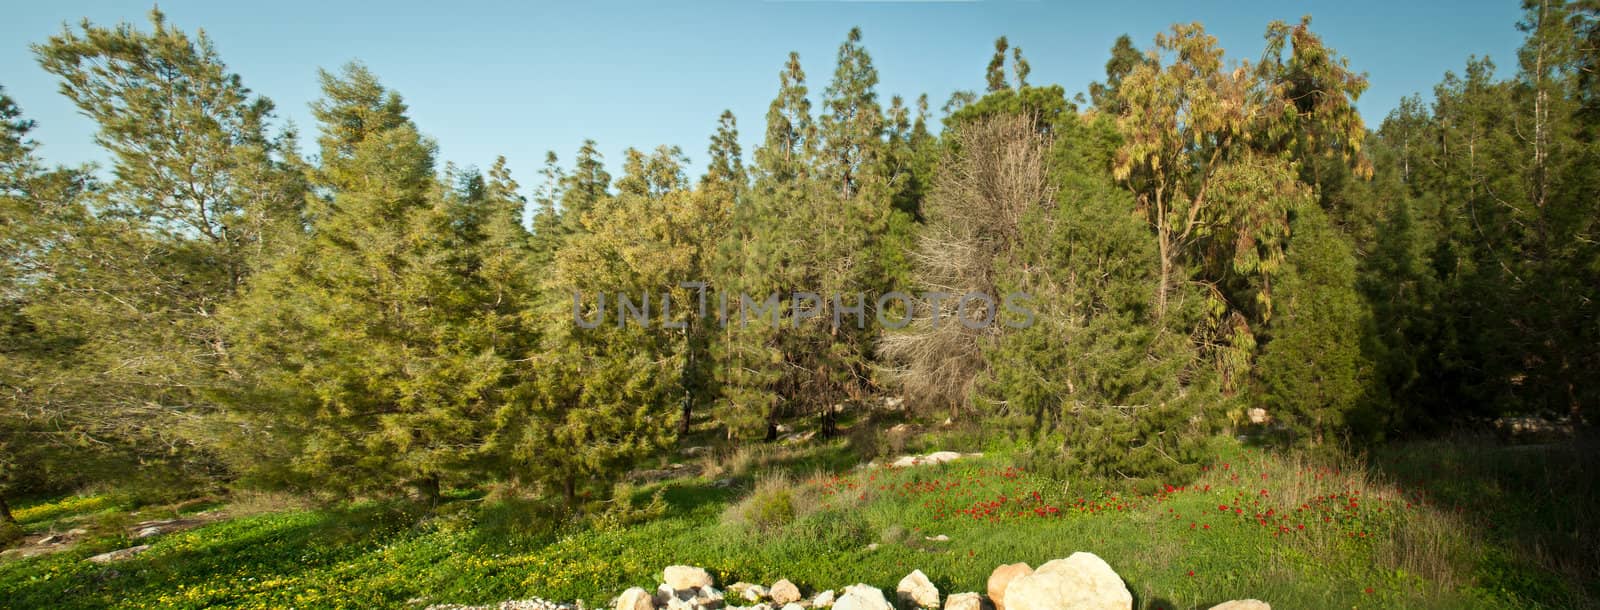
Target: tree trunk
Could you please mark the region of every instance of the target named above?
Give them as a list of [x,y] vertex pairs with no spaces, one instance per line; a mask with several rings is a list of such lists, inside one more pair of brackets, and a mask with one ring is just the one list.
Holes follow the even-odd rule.
[[1163,230],[1158,239],[1160,262],[1160,268],[1156,298],[1157,302],[1157,320],[1164,319],[1167,305],[1168,287],[1171,271],[1171,253],[1170,236]]
[[682,400],[682,407],[681,418],[678,428],[678,434],[680,438],[688,434],[690,430],[690,422],[692,414],[693,397],[686,392]]
[[15,524],[17,521],[12,512],[5,498],[3,493],[0,493],[0,522]]
[[562,489],[564,501],[569,513],[574,514],[578,513],[576,486],[576,478],[568,474],[562,481]]
[[684,369],[680,375],[680,389],[683,393],[681,417],[678,427],[678,436],[681,437],[689,434],[696,388],[694,378],[698,364],[695,356],[696,343],[694,334],[693,321],[691,320],[686,325],[683,334],[688,354]]
[[440,501],[442,496],[441,483],[437,474],[430,474],[418,482],[418,490],[422,500],[431,505],[437,505]]

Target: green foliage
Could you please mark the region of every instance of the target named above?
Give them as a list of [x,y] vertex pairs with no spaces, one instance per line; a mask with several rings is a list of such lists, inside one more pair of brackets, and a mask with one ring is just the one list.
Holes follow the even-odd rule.
[[1262,386],[1260,399],[1270,413],[1320,444],[1327,432],[1353,428],[1368,434],[1378,432],[1372,413],[1369,394],[1374,368],[1367,353],[1371,346],[1363,344],[1374,334],[1371,315],[1356,288],[1356,259],[1351,248],[1318,207],[1309,206],[1297,212],[1292,222],[1293,238],[1284,273],[1275,288],[1279,307],[1267,329],[1267,341],[1256,367]]
[[43,69],[61,78],[61,93],[99,126],[95,140],[111,154],[111,180],[93,181],[88,170],[44,168],[25,136],[32,123],[18,119],[9,101],[0,106],[5,115],[3,288],[5,396],[0,454],[7,480],[41,492],[104,480],[126,483],[159,481],[182,488],[218,474],[209,426],[216,407],[211,395],[226,385],[231,366],[217,313],[254,269],[252,257],[271,248],[282,227],[296,225],[304,185],[294,176],[297,161],[291,136],[269,136],[270,104],[248,91],[218,58],[206,36],[189,37],[153,11],[149,32],[124,24],[111,29],[84,22],[32,47]]
[[527,293],[526,236],[520,224],[523,203],[501,163],[478,193],[455,191],[433,174],[435,144],[420,135],[403,113],[404,104],[363,67],[350,64],[339,76],[323,73],[325,99],[314,106],[325,127],[319,186],[331,196],[315,199],[309,235],[252,280],[247,291],[228,313],[235,345],[233,356],[249,376],[233,411],[247,425],[234,440],[243,447],[238,458],[263,464],[265,473],[320,488],[387,492],[414,485],[424,496],[437,497],[441,485],[477,472],[471,449],[487,434],[488,417],[504,399],[511,367],[508,361],[526,341],[516,304]]

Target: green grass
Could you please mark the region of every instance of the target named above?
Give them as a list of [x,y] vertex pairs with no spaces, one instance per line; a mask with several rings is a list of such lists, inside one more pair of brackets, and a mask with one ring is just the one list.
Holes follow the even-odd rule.
[[[1258,597],[1280,608],[1331,607],[1372,608],[1573,607],[1593,604],[1583,580],[1542,576],[1543,564],[1478,527],[1470,512],[1420,486],[1392,486],[1365,464],[1330,465],[1233,447],[1195,482],[1154,496],[1125,497],[1079,482],[1047,479],[1011,469],[1004,453],[942,467],[851,472],[832,470],[844,445],[835,443],[765,461],[756,471],[794,464],[791,506],[756,529],[731,510],[754,485],[747,476],[736,489],[716,489],[705,479],[675,481],[631,490],[639,506],[660,490],[666,512],[644,522],[600,528],[552,528],[538,503],[462,497],[431,510],[400,504],[367,504],[335,510],[293,510],[243,517],[157,538],[148,553],[107,567],[81,561],[91,554],[132,544],[109,536],[60,554],[0,564],[0,608],[353,608],[420,607],[412,603],[481,603],[534,596],[599,605],[629,586],[653,587],[663,566],[681,562],[706,567],[724,584],[742,580],[764,583],[787,577],[808,591],[865,582],[887,590],[913,568],[924,570],[943,592],[980,591],[995,565],[1023,560],[1034,565],[1078,551],[1093,551],[1111,564],[1127,582],[1140,608],[1204,608],[1229,599]],[[62,514],[88,510],[89,500],[58,501]],[[1384,468],[1419,467],[1418,462],[1379,460]],[[40,516],[56,509],[42,505],[27,509]],[[1254,516],[1274,509],[1267,527]],[[1516,498],[1494,497],[1502,506],[1517,506]],[[939,533],[951,537],[947,543],[924,540]]]

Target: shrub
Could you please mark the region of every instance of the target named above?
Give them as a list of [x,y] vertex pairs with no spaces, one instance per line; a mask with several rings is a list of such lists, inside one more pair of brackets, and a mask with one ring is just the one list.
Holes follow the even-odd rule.
[[6,547],[19,540],[23,537],[24,533],[21,527],[15,523],[7,522],[0,522],[0,548]]
[[769,533],[783,528],[816,511],[818,504],[810,487],[799,485],[784,473],[765,476],[759,480],[749,496],[728,509],[723,518],[724,523],[735,527]]

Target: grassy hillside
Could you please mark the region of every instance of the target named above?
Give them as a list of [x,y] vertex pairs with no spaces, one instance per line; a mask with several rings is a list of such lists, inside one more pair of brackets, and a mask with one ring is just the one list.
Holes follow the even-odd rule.
[[154,538],[149,552],[105,566],[83,561],[92,554],[133,545],[117,527],[160,511],[131,513],[107,498],[77,496],[33,505],[18,511],[26,529],[36,531],[88,524],[89,539],[66,552],[0,563],[0,606],[16,608],[201,608],[327,608],[420,607],[429,603],[478,603],[535,596],[600,605],[629,585],[653,587],[661,568],[677,562],[705,566],[724,584],[742,580],[764,583],[787,577],[810,591],[864,582],[888,589],[913,567],[924,570],[944,592],[979,591],[994,566],[1019,560],[1035,564],[1084,549],[1102,556],[1123,576],[1141,608],[1195,608],[1234,598],[1261,598],[1279,607],[1579,607],[1595,603],[1593,526],[1581,525],[1577,507],[1595,505],[1591,477],[1579,470],[1584,454],[1573,450],[1436,443],[1403,447],[1364,463],[1336,463],[1236,446],[1223,449],[1198,480],[1147,494],[1121,494],[1028,471],[1004,448],[946,465],[891,469],[846,469],[855,456],[843,440],[802,448],[769,448],[705,461],[706,473],[633,488],[630,507],[615,507],[585,525],[555,526],[538,504],[460,493],[439,506],[368,502],[333,508],[270,506],[250,497],[221,508],[232,519]]

